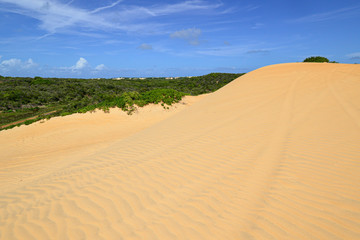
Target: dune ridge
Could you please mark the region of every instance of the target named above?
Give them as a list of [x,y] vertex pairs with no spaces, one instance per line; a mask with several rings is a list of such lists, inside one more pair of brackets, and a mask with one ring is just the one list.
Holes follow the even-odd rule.
[[[112,139],[112,143],[79,156],[72,154],[63,157],[67,162],[66,167],[58,166],[59,161],[53,161],[54,169],[23,184],[15,185],[16,178],[1,184],[0,207],[0,239],[356,239],[360,238],[360,95],[360,66],[342,64],[292,63],[264,67],[244,75],[216,92],[208,95],[192,105],[165,119],[119,139]],[[12,163],[12,169],[0,169],[0,177],[18,173],[16,163]],[[97,126],[91,126],[93,132]]]

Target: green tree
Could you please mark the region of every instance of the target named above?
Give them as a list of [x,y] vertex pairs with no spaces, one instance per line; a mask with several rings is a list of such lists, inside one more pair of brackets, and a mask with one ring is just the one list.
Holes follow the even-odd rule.
[[329,59],[325,58],[326,57],[317,56],[314,56],[306,58],[303,62],[329,62]]

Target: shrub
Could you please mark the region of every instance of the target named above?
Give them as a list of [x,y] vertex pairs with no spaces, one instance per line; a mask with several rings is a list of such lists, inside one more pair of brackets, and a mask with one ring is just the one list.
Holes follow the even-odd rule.
[[149,103],[153,103],[157,104],[161,102],[162,103],[169,105],[179,102],[182,98],[182,97],[186,95],[185,93],[181,92],[171,89],[154,89],[156,90],[151,90],[146,92],[141,95],[141,100],[147,104]]
[[306,58],[303,62],[329,62],[329,59],[325,58],[326,57],[317,56],[314,56]]
[[28,125],[36,121],[36,119],[29,119],[31,120],[27,120],[23,123],[26,125]]
[[[207,75],[194,77],[166,78],[149,78],[145,79],[125,78],[120,81],[112,79],[78,79],[56,78],[43,78],[39,76],[35,76],[34,78],[6,77],[0,75],[0,121],[1,125],[7,124],[32,117],[39,116],[46,119],[56,116],[64,116],[78,112],[83,113],[97,109],[102,109],[105,111],[112,107],[118,107],[129,113],[134,112],[137,107],[141,107],[151,103],[162,104],[165,109],[170,105],[179,101],[185,95],[197,95],[212,92],[222,87],[243,74],[217,73],[212,73]],[[55,110],[57,111],[49,115],[45,114]],[[26,124],[30,124],[29,120]]]

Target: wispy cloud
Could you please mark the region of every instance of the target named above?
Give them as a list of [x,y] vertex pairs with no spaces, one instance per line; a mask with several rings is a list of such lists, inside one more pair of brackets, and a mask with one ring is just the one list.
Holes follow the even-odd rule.
[[182,39],[186,41],[191,45],[199,45],[199,37],[200,37],[202,33],[201,29],[195,28],[191,28],[183,30],[182,30],[174,32],[175,33],[170,34],[170,37],[174,39]]
[[220,46],[216,48],[212,48],[204,49],[197,51],[198,54],[212,56],[223,56],[227,57],[238,56],[248,54],[265,54],[269,53],[274,50],[282,48],[280,47],[274,47],[260,48],[262,44],[249,44],[247,45],[233,45],[235,46],[230,45]]
[[308,23],[319,22],[337,19],[353,17],[358,15],[360,11],[360,6],[354,6],[352,7],[348,7],[326,12],[313,14],[295,19],[290,20],[289,22],[292,23]]
[[145,50],[152,50],[153,49],[151,45],[144,43],[142,44],[138,47],[138,49]]
[[271,51],[268,49],[254,49],[244,52],[247,54],[255,54],[264,53],[268,53]]
[[121,2],[123,1],[121,0],[119,0],[107,6],[96,8],[98,9],[95,9],[89,13],[93,13],[91,14],[95,13],[111,8],[117,5]]
[[208,3],[204,1],[198,0],[192,0],[190,1],[186,1],[181,3],[162,5],[154,6],[150,8],[148,8],[153,14],[158,15],[167,15],[182,12],[191,11],[202,10],[206,10],[215,9],[220,7],[224,4],[218,2],[218,3],[214,4]]
[[84,9],[77,8],[72,6],[55,1],[39,0],[35,1],[21,0],[0,0],[0,3],[7,3],[13,6],[8,8],[8,11],[13,12],[31,17],[40,21],[40,28],[41,28],[49,33],[54,33],[60,30],[68,27],[72,27],[77,24],[89,28],[94,28],[99,29],[104,28],[114,28],[115,26],[110,22],[105,19],[101,16],[90,12]]
[[172,4],[159,4],[147,7],[141,6],[123,6],[121,12],[123,17],[128,19],[137,18],[154,17],[167,15],[186,12],[190,11],[209,10],[215,9],[224,5],[221,3],[212,4],[204,1],[198,0],[191,0],[183,2]]
[[0,0],[0,11],[7,12],[11,12],[27,16],[36,19],[40,21],[39,27],[47,32],[41,37],[46,37],[57,32],[68,33],[75,30],[79,32],[87,32],[92,30],[111,31],[139,32],[143,33],[155,30],[165,24],[155,22],[145,21],[145,19],[174,14],[182,13],[197,12],[201,10],[207,11],[221,7],[223,4],[218,2],[212,3],[200,0],[192,0],[171,4],[160,4],[149,6],[140,6],[123,4],[123,0],[119,0],[107,5],[91,10],[72,6],[71,3],[65,4],[57,0],[39,0],[35,1],[25,0]]
[[251,12],[249,11],[253,11],[261,7],[260,5],[249,5],[244,8],[245,10]]
[[360,60],[360,52],[356,52],[354,53],[353,53],[346,55],[349,59],[354,60]]

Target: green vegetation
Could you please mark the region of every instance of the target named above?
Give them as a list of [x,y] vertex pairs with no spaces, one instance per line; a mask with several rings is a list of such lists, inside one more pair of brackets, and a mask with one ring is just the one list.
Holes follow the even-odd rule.
[[329,59],[325,58],[326,57],[317,56],[314,56],[306,58],[303,62],[329,62]]
[[35,121],[56,116],[63,116],[78,112],[83,113],[94,110],[98,108],[107,111],[112,107],[118,107],[131,114],[138,106],[142,107],[150,103],[160,103],[165,107],[181,100],[184,95],[197,95],[212,92],[222,87],[243,74],[212,73],[207,75],[196,77],[168,78],[148,78],[144,79],[134,78],[112,79],[75,79],[53,78],[43,78],[39,77],[29,78],[7,77],[0,76],[0,127],[12,123],[16,125],[25,124],[29,124]]

